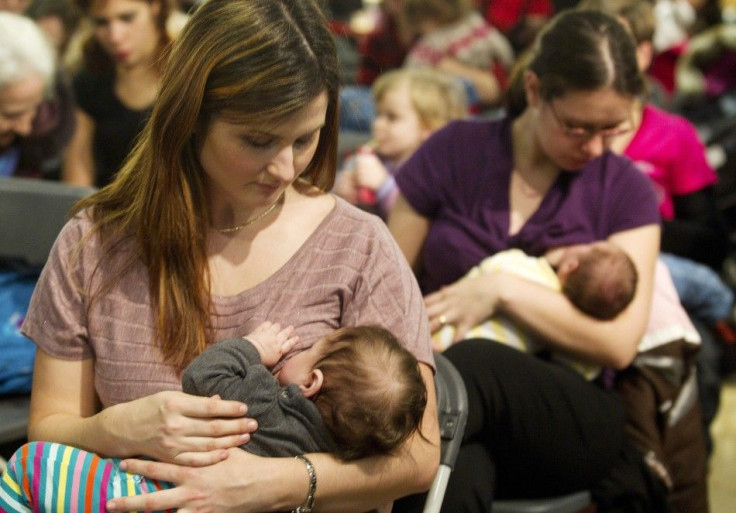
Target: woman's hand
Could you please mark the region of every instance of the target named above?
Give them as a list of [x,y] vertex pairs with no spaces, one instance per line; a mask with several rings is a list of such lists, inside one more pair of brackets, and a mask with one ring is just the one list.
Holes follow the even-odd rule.
[[239,446],[249,441],[250,435],[257,427],[256,421],[245,417],[248,408],[242,402],[222,400],[217,396],[207,398],[189,395],[181,392],[167,391],[105,409],[100,415],[104,417],[103,425],[107,426],[106,430],[118,437],[123,450],[115,452],[125,454],[140,454],[165,462],[191,466],[205,466],[221,461],[227,457],[227,449]]
[[[194,468],[159,462],[133,459],[123,461],[122,468],[128,472],[142,475],[148,478],[171,482],[175,484],[175,488],[144,495],[109,500],[106,508],[111,512],[144,511],[160,511],[178,508],[178,513],[209,512],[223,512],[256,513],[273,510],[275,498],[269,493],[270,487],[261,485],[260,478],[272,474],[269,465],[283,460],[263,458],[254,455],[240,449],[231,449],[226,460],[207,467]],[[295,470],[301,464],[295,461]],[[306,479],[304,494],[306,495]]]
[[462,340],[466,332],[495,313],[500,296],[499,292],[503,279],[503,273],[492,273],[487,275],[472,277],[466,277],[425,297],[425,301],[430,323],[430,329],[433,333],[445,325],[453,325],[455,329],[454,342]]
[[333,192],[355,206],[358,202],[358,186],[355,175],[354,168],[350,168],[341,171],[337,176],[335,185],[333,188]]

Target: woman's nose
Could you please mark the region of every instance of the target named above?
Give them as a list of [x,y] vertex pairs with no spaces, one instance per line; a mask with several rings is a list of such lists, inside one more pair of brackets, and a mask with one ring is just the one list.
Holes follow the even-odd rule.
[[122,41],[124,30],[124,28],[122,24],[115,21],[112,21],[109,26],[108,31],[108,35],[109,41],[113,44],[118,44]]
[[590,158],[596,158],[602,155],[606,150],[608,145],[601,134],[595,134],[585,142],[584,147],[586,152]]
[[295,169],[294,162],[295,158],[293,146],[289,145],[281,149],[281,150],[275,157],[272,162],[268,167],[269,172],[284,182],[288,182],[294,179],[295,175]]

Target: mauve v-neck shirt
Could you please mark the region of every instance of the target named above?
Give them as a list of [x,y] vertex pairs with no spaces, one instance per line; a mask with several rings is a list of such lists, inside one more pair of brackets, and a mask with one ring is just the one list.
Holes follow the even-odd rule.
[[[300,341],[294,351],[309,347],[319,338],[342,326],[377,324],[389,329],[404,346],[422,362],[434,367],[427,316],[417,283],[406,261],[380,218],[361,211],[341,199],[336,199],[336,206],[284,266],[260,283],[234,296],[212,296],[215,312],[212,316],[215,341],[244,336],[265,320],[294,326]],[[89,309],[89,291],[98,290],[136,250],[131,244],[121,244],[112,255],[103,255],[98,237],[90,237],[82,245],[77,259],[72,258],[92,226],[86,215],[78,215],[65,226],[56,242],[36,287],[22,331],[42,349],[57,358],[68,360],[94,359],[94,386],[104,408],[164,390],[181,390],[180,379],[175,369],[164,361],[156,343],[146,268],[137,259],[113,287],[102,291]]]
[[506,249],[518,248],[533,256],[541,256],[550,248],[605,239],[615,233],[660,222],[656,197],[649,179],[636,169],[630,159],[608,152],[575,172],[562,172],[544,198],[538,209],[515,235],[509,235],[509,186],[513,162],[511,136],[511,119],[497,120],[465,120],[453,122],[431,136],[397,172],[396,181],[402,194],[417,213],[429,219],[431,223],[422,252],[422,270],[419,277],[420,287],[425,294],[458,280],[484,258]]

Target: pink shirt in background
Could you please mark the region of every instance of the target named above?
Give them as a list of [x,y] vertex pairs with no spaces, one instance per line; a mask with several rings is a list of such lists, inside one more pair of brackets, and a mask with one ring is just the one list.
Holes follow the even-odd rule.
[[653,181],[659,204],[660,213],[665,220],[672,220],[674,216],[673,196],[690,194],[716,183],[718,178],[716,173],[706,160],[705,148],[692,124],[684,118],[648,105],[643,110],[641,125],[634,137],[623,153],[632,159],[638,168]]

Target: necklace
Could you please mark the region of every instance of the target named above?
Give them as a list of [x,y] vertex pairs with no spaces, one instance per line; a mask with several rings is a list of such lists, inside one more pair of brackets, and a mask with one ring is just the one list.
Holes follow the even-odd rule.
[[262,219],[272,212],[282,201],[284,197],[284,193],[282,193],[276,201],[270,206],[260,214],[242,224],[231,227],[224,228],[218,229],[213,230],[219,233],[230,233],[238,231],[253,224]]

